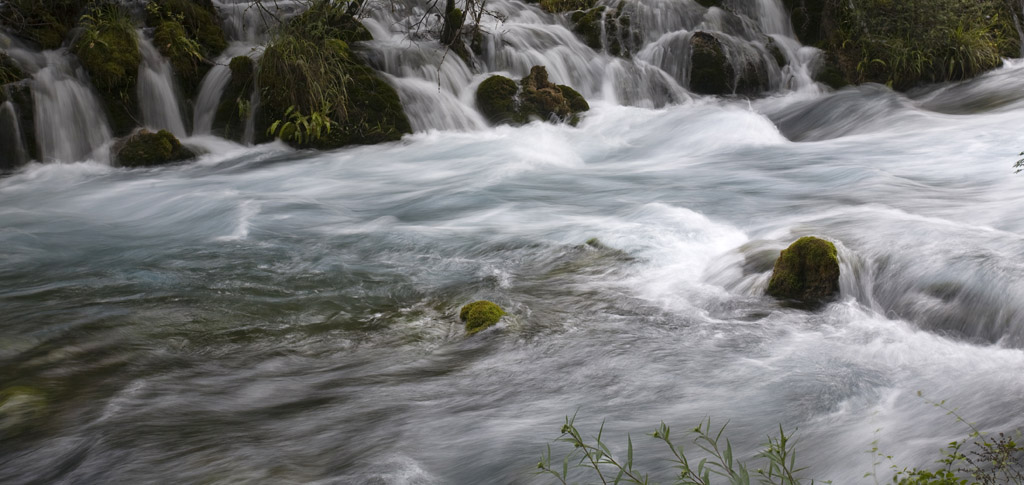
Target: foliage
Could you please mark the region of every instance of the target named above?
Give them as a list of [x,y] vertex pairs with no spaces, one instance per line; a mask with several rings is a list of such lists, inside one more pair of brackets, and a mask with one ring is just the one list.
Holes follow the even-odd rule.
[[141,57],[139,51],[137,35],[133,21],[128,11],[118,4],[101,3],[92,5],[80,21],[81,31],[72,46],[72,50],[78,57],[104,102],[115,135],[127,134],[138,124],[135,118],[138,102],[135,88]]
[[1004,0],[855,0],[848,2],[824,0],[822,30],[828,33],[827,48],[838,56],[841,66],[849,79],[855,82],[878,82],[903,90],[920,83],[967,79],[1000,65],[1002,57],[1015,57],[1019,55],[1020,41],[1014,25],[1014,9]]
[[26,78],[26,76],[24,72],[12,58],[5,51],[0,51],[0,86],[11,83],[20,81]]
[[78,20],[79,16],[89,0],[8,0],[0,3],[0,24],[9,29],[14,35],[36,43],[45,49],[55,49],[61,46],[64,39]]
[[[674,484],[682,485],[708,485],[718,478],[735,485],[750,485],[752,479],[750,468],[743,462],[735,458],[730,441],[723,436],[726,425],[717,428],[713,427],[711,419],[707,418],[690,431],[691,443],[696,446],[699,459],[682,445],[673,444],[670,427],[663,422],[650,436],[666,444],[672,456],[668,459],[679,472]],[[560,460],[560,467],[553,467],[550,444],[538,464],[539,473],[551,475],[562,484],[569,483],[570,467],[581,468],[598,478],[601,483],[651,484],[649,474],[639,471],[634,465],[634,449],[631,437],[627,436],[626,457],[616,457],[602,438],[604,427],[603,422],[592,442],[585,439],[575,425],[575,415],[566,418],[561,430],[561,435],[556,441],[570,444],[574,448]],[[768,441],[756,458],[763,460],[761,467],[755,469],[754,483],[784,485],[814,484],[814,480],[802,476],[806,469],[797,466],[792,437],[787,435],[780,425],[778,436],[769,436]]]
[[330,133],[332,121],[324,113],[330,112],[330,106],[324,106],[308,115],[304,114],[293,106],[287,109],[284,115],[286,119],[275,121],[267,131],[272,135],[286,141],[292,141],[301,145],[320,139],[324,135]]

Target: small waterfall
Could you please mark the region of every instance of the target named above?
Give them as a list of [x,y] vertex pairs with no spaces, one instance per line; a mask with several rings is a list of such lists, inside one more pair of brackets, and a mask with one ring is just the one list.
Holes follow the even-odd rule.
[[182,113],[173,79],[173,70],[168,60],[163,57],[148,38],[139,29],[138,34],[140,52],[142,59],[139,69],[137,86],[139,102],[144,126],[152,130],[166,130],[181,138],[188,135],[183,119]]
[[0,146],[5,147],[0,154],[0,169],[10,168],[18,166],[28,162],[29,158],[28,153],[23,141],[23,137],[18,114],[17,109],[12,102],[6,101],[0,105]]
[[68,53],[64,50],[42,52],[43,67],[34,75],[32,85],[35,127],[42,160],[72,162],[86,159],[93,151],[111,139],[111,133],[101,104],[89,86],[81,81],[72,66]]

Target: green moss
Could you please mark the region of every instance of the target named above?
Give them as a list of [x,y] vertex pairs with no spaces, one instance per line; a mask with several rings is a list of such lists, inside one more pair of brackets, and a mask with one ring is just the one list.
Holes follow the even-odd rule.
[[[1019,57],[1020,41],[1015,25],[1018,14],[1012,2],[1001,0],[921,0],[910,2],[887,0],[818,1],[802,0],[805,10],[810,17],[820,10],[820,18],[807,20],[808,25],[819,25],[818,32],[823,35],[820,43],[835,59],[846,80],[854,83],[875,82],[886,84],[899,91],[924,83],[966,79],[1001,65],[1001,57]],[[805,42],[815,39],[809,33]]]
[[728,61],[720,41],[714,35],[701,31],[694,33],[691,39],[691,64],[689,90],[700,94],[721,95],[733,93],[732,85],[735,74],[733,67]]
[[76,54],[105,103],[113,131],[117,135],[128,133],[136,126],[135,120],[138,107],[136,88],[137,75],[141,59],[136,31],[129,14],[118,5],[104,4],[94,8],[86,15],[82,17],[81,26],[83,30],[72,47],[72,51]]
[[0,5],[0,24],[9,29],[16,36],[40,45],[43,49],[55,49],[59,48],[75,24],[89,0],[9,0]]
[[540,0],[539,3],[542,9],[552,13],[561,13],[579,10],[587,10],[592,8],[595,6],[596,0]]
[[578,34],[585,44],[594,49],[598,50],[602,48],[602,40],[601,33],[602,29],[601,22],[606,7],[602,6],[583,11],[578,11],[573,13],[570,18],[573,24],[573,31]]
[[154,43],[160,52],[170,60],[182,89],[187,97],[195,96],[202,79],[210,69],[209,59],[213,59],[227,47],[227,40],[218,18],[216,9],[209,0],[192,1],[188,0],[156,0],[147,5],[146,25],[154,28]]
[[[257,115],[257,134],[270,138],[268,132],[278,121],[275,134],[295,145],[324,149],[334,148],[351,144],[369,144],[400,139],[403,134],[411,132],[411,127],[402,107],[397,92],[351,51],[345,38],[364,38],[357,32],[343,33],[335,23],[325,23],[325,19],[338,18],[359,24],[338,4],[319,2],[310,9],[323,15],[298,16],[278,32],[260,59],[257,75],[260,92],[260,111]],[[310,130],[305,131],[303,122],[312,122]]]
[[130,168],[157,165],[190,159],[195,157],[195,153],[184,147],[173,134],[165,130],[153,133],[146,130],[142,130],[115,146],[115,165]]
[[454,0],[447,0],[445,9],[444,22],[440,38],[441,43],[447,45],[452,45],[458,38],[465,19],[465,15],[461,9],[455,8]]
[[465,328],[468,335],[472,335],[497,323],[505,313],[501,307],[489,301],[481,300],[463,306],[460,312],[460,320],[465,322]]
[[781,299],[792,300],[806,304],[816,304],[833,297],[839,290],[839,266],[836,249],[833,243],[814,237],[802,237],[782,251],[775,264],[767,290],[768,295]]
[[485,80],[479,85],[476,95],[477,107],[487,120],[496,124],[519,121],[520,117],[517,111],[516,98],[519,89],[515,81],[506,77],[495,75]]
[[579,121],[579,114],[590,109],[584,97],[568,86],[555,85],[549,81],[546,69],[542,66],[533,66],[529,75],[523,78],[518,85],[510,79],[500,76],[492,76],[480,84],[476,95],[478,109],[492,123],[522,124],[533,119],[549,120],[559,119],[574,125]]

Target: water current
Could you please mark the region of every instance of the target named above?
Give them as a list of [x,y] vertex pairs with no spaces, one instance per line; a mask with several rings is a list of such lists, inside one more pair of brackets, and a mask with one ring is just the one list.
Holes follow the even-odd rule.
[[[323,152],[298,151],[278,143],[249,147],[202,134],[183,141],[206,152],[194,163],[126,171],[86,154],[109,135],[102,125],[90,143],[66,143],[51,155],[85,161],[33,164],[0,179],[0,391],[19,394],[20,412],[2,423],[19,431],[0,442],[0,483],[551,483],[532,474],[541,453],[571,413],[588,436],[602,423],[615,452],[624,453],[627,432],[633,436],[639,466],[664,482],[672,477],[665,450],[644,435],[664,420],[680,435],[706,417],[725,424],[738,456],[750,457],[779,425],[796,432],[798,456],[810,475],[839,484],[889,481],[889,463],[866,451],[875,445],[901,466],[930,466],[945,445],[970,431],[917,395],[948,402],[984,430],[1007,431],[1024,426],[1024,184],[1010,168],[1024,144],[1024,63],[1016,61],[970,82],[938,86],[904,95],[874,84],[834,91],[810,83],[805,68],[814,54],[790,39],[786,53],[807,60],[776,74],[777,93],[757,99],[696,96],[683,89],[650,45],[628,61],[603,55],[581,71],[559,61],[572,59],[579,40],[553,53],[524,45],[490,56],[493,71],[517,72],[539,59],[564,83],[584,70],[576,84],[593,105],[578,127],[535,122],[522,127],[489,127],[472,109],[472,88],[484,78],[457,61],[440,87],[428,51],[389,49],[376,16],[366,22],[377,38],[366,50],[403,96],[417,132],[396,143]],[[788,308],[762,294],[778,251],[805,234],[836,242],[842,269],[840,298],[817,311]],[[510,313],[497,326],[467,339],[458,318],[459,307],[478,298],[496,301]],[[616,93],[615,73],[632,73],[634,104]],[[41,67],[39,76],[56,76],[81,90],[68,68]],[[788,26],[770,18],[759,29],[786,38]],[[544,16],[555,43],[569,30]],[[510,22],[504,35],[514,36],[530,22]],[[678,36],[655,33],[650,37],[669,46]],[[50,67],[64,62],[50,52]]]

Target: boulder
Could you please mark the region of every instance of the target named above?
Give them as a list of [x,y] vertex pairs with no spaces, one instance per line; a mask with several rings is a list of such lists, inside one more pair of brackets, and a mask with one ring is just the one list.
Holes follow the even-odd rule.
[[460,320],[465,322],[465,328],[468,335],[472,335],[497,323],[505,313],[501,307],[489,301],[481,300],[463,306],[460,312]]
[[257,142],[277,137],[297,147],[328,149],[354,144],[369,144],[398,140],[403,134],[411,133],[411,126],[396,91],[349,48],[349,41],[370,39],[369,34],[360,23],[349,15],[345,4],[320,2],[283,26],[265,50],[257,69],[260,105],[256,118]]
[[519,125],[535,119],[546,121],[560,120],[575,126],[579,121],[579,114],[589,109],[589,103],[576,91],[567,85],[557,85],[549,81],[546,69],[542,66],[533,66],[530,73],[517,84],[510,79],[502,76],[492,76],[480,84],[476,96],[478,108],[491,123]]
[[[590,47],[596,50],[606,49],[608,54],[628,58],[643,44],[640,33],[631,27],[631,17],[624,12],[626,1],[620,1],[615,8],[600,6],[584,10],[575,11],[570,16],[573,31]],[[603,39],[607,39],[607,45],[603,44]]]
[[767,294],[779,299],[794,301],[806,305],[820,304],[834,297],[839,292],[839,277],[840,271],[835,244],[815,237],[802,237],[782,251],[775,263],[772,275],[767,288]]
[[113,149],[114,154],[114,165],[131,168],[158,165],[195,158],[195,153],[181,145],[180,141],[172,134],[164,129],[154,134],[147,130],[142,130],[116,144]]
[[732,93],[735,76],[735,72],[725,53],[722,43],[713,34],[701,31],[693,33],[690,44],[690,60],[691,64],[689,89],[697,94],[723,95]]

